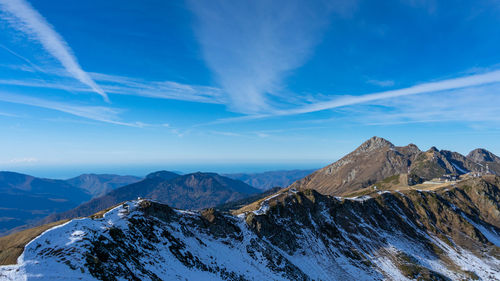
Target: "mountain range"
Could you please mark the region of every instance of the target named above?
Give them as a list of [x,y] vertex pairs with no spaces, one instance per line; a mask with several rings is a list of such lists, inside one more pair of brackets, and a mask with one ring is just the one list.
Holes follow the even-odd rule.
[[64,211],[77,206],[81,203],[90,199],[91,195],[81,189],[75,187],[64,181],[60,180],[43,179],[21,174],[10,172],[0,172],[0,234],[14,228],[40,219],[52,213]]
[[138,197],[151,199],[171,206],[176,208],[191,209],[199,209],[216,206],[222,204],[242,199],[249,196],[261,193],[261,191],[246,184],[240,181],[221,176],[214,173],[202,173],[200,172],[182,175],[167,171],[159,171],[150,174],[142,181],[119,188],[112,191],[103,196],[95,198],[75,208],[68,211],[52,215],[44,219],[42,223],[48,223],[64,219],[88,216],[121,203],[125,201],[137,199]]
[[98,197],[103,195],[117,188],[137,182],[141,180],[142,178],[134,176],[125,176],[110,174],[82,174],[82,175],[66,180],[67,183],[80,189],[84,190],[93,197]]
[[[94,280],[431,280],[500,280],[500,195],[499,158],[487,150],[477,149],[466,155],[435,148],[423,151],[413,144],[399,148],[383,138],[373,137],[341,159],[284,188],[273,190],[248,202],[227,205],[223,208],[202,208],[214,205],[216,199],[229,202],[240,196],[255,196],[260,191],[243,183],[213,173],[196,173],[184,175],[161,171],[149,175],[142,181],[110,191],[110,206],[89,217],[61,221],[31,229],[0,238],[0,263],[9,265],[0,266],[0,276],[6,280],[32,279],[37,280],[69,279]],[[178,209],[179,202],[189,202],[191,210]]]
[[[0,207],[3,211],[0,217],[0,236],[31,226],[46,222],[50,222],[57,218],[72,218],[84,215],[85,216],[106,208],[125,200],[130,200],[144,195],[139,188],[134,192],[137,185],[111,194],[114,189],[140,182],[143,178],[132,176],[125,176],[110,174],[85,174],[65,180],[44,179],[12,172],[0,172],[0,195],[5,199],[0,201]],[[262,191],[279,186],[284,187],[308,174],[313,170],[293,170],[291,171],[273,171],[261,173],[248,174],[244,173],[230,174],[224,175],[229,178],[242,181]],[[179,197],[174,200],[164,201],[180,208],[216,207],[216,205],[228,203],[228,201],[242,199],[240,195],[224,200],[219,198],[214,200],[214,196],[206,195],[206,196],[194,198],[188,196],[184,198]],[[149,185],[151,178],[161,176],[168,177],[178,177],[180,173],[161,171],[146,176],[147,181],[140,184]],[[241,186],[241,182],[237,182],[236,186]],[[155,189],[154,185],[149,189]],[[194,204],[189,203],[194,200]],[[97,199],[90,202],[91,199]]]
[[94,197],[104,193],[112,189],[138,181],[140,178],[128,176],[88,174],[66,180],[59,180],[39,178],[28,175],[11,172],[0,172],[0,209],[2,210],[0,214],[0,235],[5,234],[14,229],[21,226],[34,223],[43,218],[51,214],[58,213],[69,210]]
[[497,156],[483,149],[473,150],[467,157],[455,152],[440,150],[432,146],[428,151],[421,151],[415,144],[399,147],[382,138],[374,137],[365,142],[355,150],[337,161],[319,170],[292,184],[291,187],[299,190],[314,189],[323,194],[330,195],[345,195],[367,187],[392,176],[406,174],[408,179],[412,179],[417,182],[428,180],[446,175],[460,175],[472,172],[486,172],[488,167],[490,173],[500,174],[500,161]]

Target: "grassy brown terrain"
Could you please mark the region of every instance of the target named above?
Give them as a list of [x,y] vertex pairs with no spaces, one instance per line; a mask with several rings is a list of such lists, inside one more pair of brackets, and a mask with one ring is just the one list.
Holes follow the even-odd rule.
[[302,179],[295,182],[290,186],[298,190],[314,189],[324,195],[341,196],[375,185],[385,190],[393,190],[388,187],[400,185],[414,185],[447,175],[462,175],[467,172],[500,174],[500,170],[496,169],[500,166],[500,158],[487,151],[473,153],[470,159],[458,153],[445,150],[439,150],[434,147],[426,151],[422,151],[416,146],[412,144],[405,146],[396,146],[384,139],[377,137],[373,137],[364,143],[355,150],[337,161],[318,170]]
[[62,220],[56,222],[29,229],[0,238],[0,265],[8,265],[17,263],[17,258],[21,255],[23,251],[25,246],[33,239],[41,234],[45,231],[55,226],[60,225],[68,221],[69,220]]

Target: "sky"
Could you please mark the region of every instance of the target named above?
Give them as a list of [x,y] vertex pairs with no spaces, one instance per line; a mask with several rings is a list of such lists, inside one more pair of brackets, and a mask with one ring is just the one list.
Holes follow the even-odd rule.
[[153,170],[166,169],[181,171],[252,172],[277,169],[318,168],[337,160],[374,135],[383,137],[398,145],[413,143],[425,151],[432,146],[465,154],[480,146],[500,156],[500,2],[496,0],[455,1],[419,0],[372,1],[364,0],[302,1],[298,0],[208,1],[124,1],[0,0],[0,170],[11,170],[49,177],[70,177],[85,172],[143,175]]

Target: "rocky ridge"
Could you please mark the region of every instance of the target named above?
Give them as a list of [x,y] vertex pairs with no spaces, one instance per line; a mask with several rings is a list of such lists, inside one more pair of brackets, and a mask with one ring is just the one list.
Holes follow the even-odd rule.
[[466,157],[458,153],[445,150],[439,150],[433,147],[426,151],[421,151],[415,144],[399,147],[380,137],[373,137],[361,145],[355,150],[339,160],[295,182],[290,186],[299,190],[314,189],[323,194],[330,195],[345,195],[372,185],[391,176],[407,173],[409,178],[419,178],[423,180],[429,180],[447,175],[459,175],[471,172],[486,172],[484,166],[489,163],[489,173],[500,174],[500,162],[479,162],[475,160],[490,159],[498,159],[493,153],[482,150],[488,157],[478,157],[474,151]]

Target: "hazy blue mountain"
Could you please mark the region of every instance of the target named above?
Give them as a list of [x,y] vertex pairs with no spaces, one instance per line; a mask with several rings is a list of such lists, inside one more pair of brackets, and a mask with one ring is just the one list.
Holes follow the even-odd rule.
[[314,172],[316,170],[311,169],[309,170],[293,170],[271,171],[259,173],[242,173],[224,174],[224,176],[234,179],[240,180],[256,188],[263,190],[267,190],[274,187],[286,187],[292,183]]
[[73,186],[62,180],[58,180],[38,178],[23,174],[11,172],[0,172],[0,235],[5,233],[14,228],[23,225],[36,221],[48,215],[68,210],[75,207],[91,198],[91,195],[79,188]]
[[82,175],[66,180],[66,182],[76,187],[84,190],[89,193],[93,197],[98,197],[103,195],[117,188],[137,182],[141,180],[142,178],[134,176],[125,176],[110,174],[82,174]]
[[84,174],[77,177],[66,180],[60,180],[41,178],[19,173],[5,171],[0,173],[0,235],[3,235],[18,227],[31,224],[49,215],[66,211],[71,209],[93,198],[104,194],[119,187],[142,180],[141,178],[130,176],[124,176],[108,174]]

